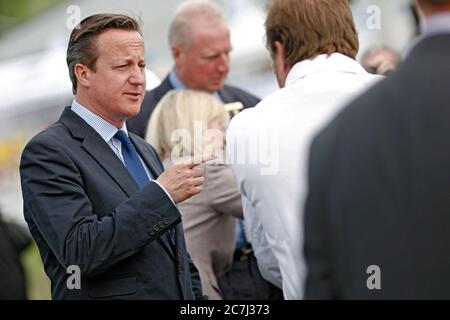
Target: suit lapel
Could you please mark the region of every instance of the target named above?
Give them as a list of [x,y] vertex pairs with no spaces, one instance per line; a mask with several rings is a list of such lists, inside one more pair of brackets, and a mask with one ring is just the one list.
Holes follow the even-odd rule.
[[236,102],[236,98],[235,100],[234,98],[226,85],[224,85],[218,92],[219,95],[222,101],[222,102],[227,103]]
[[82,146],[103,168],[122,189],[126,194],[130,197],[140,189],[121,161],[106,142],[95,132],[94,134],[90,133],[86,136],[82,144]]
[[59,121],[64,124],[70,131],[74,138],[80,140],[83,147],[111,177],[130,198],[139,188],[136,183],[123,164],[110,147],[92,127],[88,125],[85,121],[71,110],[68,106],[64,111]]

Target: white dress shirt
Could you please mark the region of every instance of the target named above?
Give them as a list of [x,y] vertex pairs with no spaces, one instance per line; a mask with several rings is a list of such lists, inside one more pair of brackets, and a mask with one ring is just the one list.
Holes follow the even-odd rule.
[[254,108],[246,109],[232,119],[227,134],[227,151],[243,198],[244,218],[251,235],[252,243],[261,273],[264,278],[282,288],[285,299],[302,299],[306,274],[306,269],[303,254],[303,208],[307,190],[307,163],[310,144],[315,134],[350,100],[380,77],[368,74],[356,61],[341,54],[336,53],[329,56],[321,55],[312,60],[302,61],[293,66],[288,75],[285,88],[280,89],[263,100]]

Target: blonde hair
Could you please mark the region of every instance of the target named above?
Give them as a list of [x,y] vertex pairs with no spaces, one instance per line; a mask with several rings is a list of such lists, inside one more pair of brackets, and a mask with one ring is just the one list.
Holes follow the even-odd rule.
[[[210,122],[217,119],[225,129],[229,121],[229,117],[228,113],[225,109],[224,104],[210,94],[204,92],[193,90],[171,90],[160,101],[155,108],[149,121],[147,132],[146,139],[155,149],[161,158],[165,158],[173,152],[176,146],[176,157],[188,157],[204,153],[203,147],[204,143],[204,134],[207,129]],[[183,134],[187,134],[190,138],[186,138]]]

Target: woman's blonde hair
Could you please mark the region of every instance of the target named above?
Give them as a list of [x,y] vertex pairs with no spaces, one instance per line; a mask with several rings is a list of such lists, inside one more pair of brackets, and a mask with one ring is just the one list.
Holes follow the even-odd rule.
[[229,117],[228,113],[225,109],[224,104],[210,94],[204,92],[193,90],[171,90],[160,101],[155,108],[149,121],[147,132],[146,139],[155,149],[161,158],[167,157],[175,152],[177,157],[188,157],[204,153],[204,135],[211,121],[216,120],[226,129],[229,121]]

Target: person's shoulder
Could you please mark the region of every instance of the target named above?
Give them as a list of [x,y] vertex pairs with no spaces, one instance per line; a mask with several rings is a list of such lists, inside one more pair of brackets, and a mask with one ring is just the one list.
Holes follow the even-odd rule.
[[[317,135],[317,140],[326,141],[330,141],[334,140],[338,137],[348,136],[349,139],[362,138],[362,136],[376,136],[378,131],[376,128],[381,123],[391,122],[392,113],[396,107],[392,100],[397,96],[395,84],[395,79],[371,75],[367,75],[366,79],[369,83],[365,90],[346,105],[324,129]],[[360,135],[356,136],[353,134],[358,131]]]
[[233,117],[230,122],[228,127],[228,131],[231,131],[237,128],[244,127],[255,123],[255,121],[259,114],[259,113],[255,106],[254,108],[248,108],[243,110]]
[[25,149],[29,146],[40,144],[51,144],[58,145],[62,144],[64,139],[68,133],[68,129],[59,121],[54,123],[47,128],[41,131],[32,137],[28,142]]
[[275,108],[277,104],[285,95],[283,88],[277,90],[261,100],[252,108],[248,108],[243,110],[231,119],[230,126],[251,126],[256,125],[260,126],[265,119],[270,116],[271,111]]
[[243,103],[246,108],[252,107],[256,105],[256,104],[260,102],[260,98],[259,98],[245,90],[232,85],[225,84],[221,90],[221,94],[225,100],[228,100],[225,102],[230,102],[239,101]]
[[363,81],[365,85],[370,87],[371,86],[376,84],[381,81],[386,79],[386,76],[382,75],[366,73],[361,75],[362,83]]
[[241,95],[258,99],[257,97],[246,90],[233,85],[227,84],[226,84],[223,86],[223,90],[227,90],[237,95]]
[[144,101],[143,103],[150,101],[158,101],[169,91],[173,89],[172,85],[170,83],[169,76],[166,76],[160,84],[152,89],[145,92]]
[[67,154],[67,148],[70,148],[70,143],[68,143],[68,139],[70,139],[70,134],[67,128],[60,122],[56,122],[46,129],[33,136],[26,144],[21,155],[21,168],[24,163],[39,161],[36,159],[48,159],[49,157],[54,159],[62,154]]

